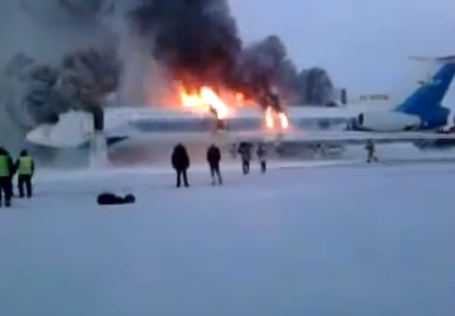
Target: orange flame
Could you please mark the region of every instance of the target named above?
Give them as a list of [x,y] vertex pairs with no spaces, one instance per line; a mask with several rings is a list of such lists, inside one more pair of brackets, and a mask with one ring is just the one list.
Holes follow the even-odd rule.
[[219,119],[225,119],[229,113],[228,107],[218,96],[211,88],[204,86],[197,93],[189,94],[183,90],[180,94],[181,101],[184,107],[194,108],[200,110],[208,112],[213,108],[216,112]]
[[265,123],[267,128],[269,129],[273,129],[275,124],[274,123],[274,119],[272,109],[269,107],[268,107],[265,112]]
[[228,113],[228,108],[226,104],[222,101],[214,91],[207,87],[202,87],[200,93],[200,95],[203,101],[207,104],[213,107],[216,111],[219,119],[223,119],[227,117]]
[[245,102],[245,98],[243,94],[238,92],[239,93],[235,93],[235,98],[239,106],[243,106]]
[[[202,86],[197,92],[189,93],[183,88],[181,90],[180,97],[182,105],[187,108],[190,108],[196,111],[209,112],[215,112],[218,119],[224,120],[230,115],[232,110],[227,105],[214,90],[207,86]],[[266,129],[275,129],[275,125],[278,123],[278,128],[283,130],[289,128],[290,124],[287,115],[283,112],[278,112],[269,107],[266,108],[264,115]],[[238,105],[245,104],[246,100],[243,94],[239,93],[235,93],[234,95]]]
[[285,113],[281,112],[280,114],[279,112],[279,116],[282,130],[283,129],[285,129],[289,128],[289,121],[287,115]]
[[284,112],[277,113],[273,111],[270,107],[267,107],[267,108],[264,115],[265,120],[265,124],[268,129],[274,129],[275,127],[275,119],[279,119],[280,124],[280,128],[284,130],[289,128],[289,120],[287,116]]
[[181,93],[181,99],[183,106],[188,107],[199,107],[204,105],[204,103],[202,99],[196,94],[188,94],[187,92],[183,91]]

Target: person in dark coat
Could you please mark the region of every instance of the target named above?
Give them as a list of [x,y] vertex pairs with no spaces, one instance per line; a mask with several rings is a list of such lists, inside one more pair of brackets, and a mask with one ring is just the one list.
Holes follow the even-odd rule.
[[11,180],[14,174],[15,169],[14,167],[14,163],[9,153],[2,147],[0,147],[0,208],[3,203],[4,198],[6,208],[11,206],[11,189],[12,185]]
[[241,156],[242,162],[242,170],[244,175],[248,174],[249,173],[251,157],[251,144],[247,142],[242,142],[239,144],[238,151]]
[[208,148],[207,153],[207,161],[209,165],[211,175],[212,179],[212,185],[216,185],[215,177],[217,178],[219,186],[220,185],[222,185],[222,177],[220,172],[220,168],[221,154],[220,149],[214,144],[213,144]]
[[172,165],[176,172],[176,176],[177,180],[176,186],[178,189],[181,185],[181,181],[183,177],[183,182],[185,187],[189,187],[188,179],[187,175],[187,171],[190,165],[190,161],[189,156],[185,147],[179,142],[174,148],[171,159]]
[[378,160],[375,154],[375,145],[373,141],[372,140],[368,140],[365,146],[365,148],[367,152],[367,163],[375,162],[379,161]]
[[266,155],[267,153],[264,144],[260,143],[257,148],[257,152],[256,152],[258,159],[260,163],[261,173],[265,173],[266,171]]

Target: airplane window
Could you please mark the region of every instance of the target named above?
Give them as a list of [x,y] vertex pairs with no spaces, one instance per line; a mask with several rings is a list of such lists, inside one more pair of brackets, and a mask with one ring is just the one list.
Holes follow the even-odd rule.
[[251,130],[256,130],[261,128],[262,126],[262,120],[258,119],[244,118],[237,118],[239,119],[232,120],[228,122],[229,128],[229,129],[234,131]]
[[328,129],[330,127],[331,123],[332,122],[328,119],[322,119],[318,121],[318,127],[321,129]]
[[[187,131],[194,132],[203,132],[212,130],[215,123],[212,119],[198,119],[190,120],[186,119],[180,120],[161,120],[157,121],[148,119],[137,120],[131,124],[143,132],[175,132],[173,131],[183,132]],[[251,131],[263,129],[264,122],[262,118],[237,118],[225,121],[229,130],[234,131]],[[302,128],[310,126],[317,126],[318,121],[313,119],[302,119],[294,123],[298,123]]]
[[177,120],[172,121],[168,120],[164,121],[164,120],[157,121],[151,120],[140,120],[133,123],[134,126],[142,131],[147,132],[175,132],[173,131],[183,132],[187,131],[200,132],[207,131],[210,127],[209,122],[202,120],[183,120],[185,121]]
[[313,128],[318,126],[319,122],[319,120],[311,118],[303,118],[296,121],[292,121],[291,119],[291,124],[294,125],[295,125],[301,128]]

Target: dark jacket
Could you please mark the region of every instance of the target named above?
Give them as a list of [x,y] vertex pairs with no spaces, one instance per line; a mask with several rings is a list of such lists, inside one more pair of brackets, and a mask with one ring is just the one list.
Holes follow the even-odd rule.
[[251,144],[249,143],[243,142],[239,144],[238,152],[241,156],[243,161],[250,161],[251,159]]
[[190,160],[186,149],[182,144],[177,144],[174,148],[171,159],[172,165],[175,170],[185,170],[189,168],[190,164]]
[[263,145],[261,145],[257,147],[257,152],[256,150],[257,157],[260,159],[258,160],[264,161],[266,157],[267,152],[266,151]]
[[207,162],[211,165],[217,165],[220,163],[221,159],[221,154],[220,150],[217,146],[213,145],[212,145],[208,148],[207,153]]
[[373,142],[372,141],[368,141],[365,146],[365,148],[368,152],[373,153],[375,150],[375,146]]

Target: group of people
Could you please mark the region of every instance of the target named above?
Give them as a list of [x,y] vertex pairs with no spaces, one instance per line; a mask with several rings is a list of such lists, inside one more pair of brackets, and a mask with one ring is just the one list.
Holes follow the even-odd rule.
[[17,184],[19,196],[21,198],[25,197],[30,198],[32,197],[32,180],[35,169],[34,159],[29,155],[27,151],[23,150],[20,154],[19,158],[14,162],[11,156],[6,149],[0,146],[0,208],[4,205],[7,207],[11,206],[12,197],[14,197],[13,179],[16,173],[17,175]]
[[[250,165],[252,158],[252,153],[251,155],[253,145],[248,142],[241,142],[238,147],[237,152],[240,154],[242,163],[242,170],[244,175],[249,174],[250,169]],[[260,143],[257,147],[256,154],[260,163],[261,172],[264,173],[266,172],[266,150],[264,144]]]
[[[172,166],[176,172],[176,187],[178,188],[182,186],[189,187],[189,184],[187,171],[190,166],[190,158],[186,148],[183,144],[179,143],[174,147],[171,159]],[[220,148],[216,144],[212,144],[207,148],[206,158],[209,168],[212,181],[212,185],[223,185],[223,180],[220,168],[221,159],[222,157]],[[239,144],[237,151],[240,154],[242,163],[242,170],[244,175],[249,174],[252,157],[251,151],[253,147],[251,143],[243,142]],[[267,168],[266,157],[266,150],[263,144],[259,144],[256,153],[259,160],[262,173],[265,173]]]

